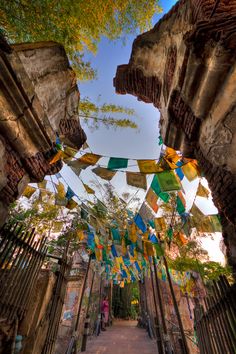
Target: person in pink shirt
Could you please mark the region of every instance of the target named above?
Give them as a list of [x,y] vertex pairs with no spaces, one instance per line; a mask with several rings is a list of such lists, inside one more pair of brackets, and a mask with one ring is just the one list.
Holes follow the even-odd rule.
[[109,303],[107,295],[106,298],[105,296],[102,302],[101,310],[102,314],[102,330],[105,330],[105,328],[108,324],[109,316]]

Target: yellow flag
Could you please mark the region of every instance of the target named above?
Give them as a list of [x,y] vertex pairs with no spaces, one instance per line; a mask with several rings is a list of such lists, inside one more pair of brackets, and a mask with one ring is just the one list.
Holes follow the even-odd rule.
[[78,206],[78,204],[72,199],[68,200],[68,201],[66,205],[66,209],[67,208],[71,210]]
[[182,171],[187,179],[191,182],[192,181],[198,177],[198,174],[197,169],[195,164],[191,162],[188,162],[188,163],[182,166],[181,167]]
[[169,147],[167,147],[165,152],[165,156],[164,157],[168,164],[171,168],[171,169],[175,169],[177,167],[176,164],[179,160],[180,158],[175,150]]
[[134,244],[137,240],[137,229],[135,224],[133,223],[130,228],[130,239]]
[[190,212],[196,219],[201,220],[204,216],[205,218],[205,214],[197,207],[195,203],[193,203],[192,207],[190,211]]
[[140,172],[145,174],[150,174],[160,172],[164,170],[156,164],[158,163],[154,160],[137,160],[137,161],[139,168]]
[[95,194],[95,191],[86,184],[84,182],[83,185],[85,189],[88,194]]
[[205,188],[200,182],[199,184],[196,195],[202,197],[208,198],[210,193],[207,188]]
[[154,256],[154,252],[152,243],[150,241],[146,241],[148,242],[145,242],[146,250],[146,254],[149,256]]
[[62,158],[62,150],[59,150],[54,157],[50,160],[49,164],[54,164],[55,163]]
[[62,198],[65,197],[66,194],[64,186],[62,182],[58,182],[60,183],[56,186],[57,192],[57,194],[60,195],[58,196]]
[[79,150],[74,149],[70,147],[66,146],[64,149],[64,151],[62,153],[62,157],[64,161],[69,161],[75,156],[78,151]]
[[126,172],[126,178],[127,184],[135,187],[144,189],[145,191],[147,188],[147,186],[146,175],[144,174],[133,172]]
[[155,228],[157,232],[161,232],[165,231],[167,227],[166,226],[165,219],[162,217],[158,217],[160,218],[155,218],[154,220]]
[[29,199],[34,193],[36,190],[37,189],[29,185],[27,185],[22,195]]
[[38,188],[42,189],[46,189],[47,181],[48,180],[44,180],[41,182],[37,183],[38,187]]
[[93,174],[94,173],[101,178],[109,181],[115,176],[116,172],[116,171],[109,170],[105,168],[99,166],[92,169]]
[[85,235],[83,230],[77,230],[77,236],[79,239],[79,241],[81,241],[85,239]]
[[95,165],[101,157],[100,155],[89,153],[87,153],[84,155],[80,158],[79,157],[79,161],[88,165]]
[[101,249],[95,248],[95,254],[96,258],[98,261],[102,261],[102,254]]

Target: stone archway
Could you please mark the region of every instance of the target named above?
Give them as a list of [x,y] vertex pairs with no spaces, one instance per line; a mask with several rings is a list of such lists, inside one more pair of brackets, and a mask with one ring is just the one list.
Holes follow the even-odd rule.
[[168,146],[181,151],[185,157],[196,158],[212,190],[213,200],[219,211],[223,227],[223,235],[226,246],[229,263],[236,269],[236,161],[235,157],[236,145],[236,0],[180,0],[151,30],[137,37],[134,42],[129,64],[118,66],[114,84],[117,93],[122,94],[128,93],[136,96],[140,100],[151,103],[160,110],[161,115],[160,124],[160,130],[164,143]]

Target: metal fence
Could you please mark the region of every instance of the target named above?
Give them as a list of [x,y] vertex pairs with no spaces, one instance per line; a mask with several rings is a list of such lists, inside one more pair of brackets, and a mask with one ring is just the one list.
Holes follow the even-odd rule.
[[45,237],[38,238],[35,234],[34,230],[26,231],[18,224],[12,226],[4,225],[0,231],[0,319],[9,322],[19,319],[20,320],[24,317],[29,303],[30,297],[47,252],[46,241]]
[[236,284],[230,286],[225,276],[221,276],[219,282],[214,282],[212,286],[209,290],[209,295],[204,299],[205,305],[197,304],[194,311],[195,319],[195,325],[199,348],[201,354],[232,354],[236,353]]
[[62,258],[58,258],[58,269],[56,272],[57,280],[54,288],[54,292],[48,312],[49,326],[42,354],[50,354],[54,353],[54,351],[56,340],[62,312],[65,296],[67,284],[68,277],[70,273],[71,266],[71,262],[68,256],[68,246],[64,251]]

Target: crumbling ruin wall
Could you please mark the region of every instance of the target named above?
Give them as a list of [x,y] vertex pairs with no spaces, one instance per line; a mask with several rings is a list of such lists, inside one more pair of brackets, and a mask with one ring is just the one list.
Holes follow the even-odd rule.
[[55,144],[57,136],[69,146],[79,149],[86,140],[86,136],[80,125],[78,113],[79,95],[75,74],[70,67],[64,48],[56,42],[46,42],[30,44],[21,44],[9,46],[1,37],[0,44],[0,167],[0,223],[4,221],[7,211],[7,206],[19,196],[29,182],[41,182],[46,175],[55,174],[62,168],[61,160],[50,165],[50,161],[56,153]]
[[[208,182],[212,192],[213,200],[221,215],[224,229],[223,235],[226,243],[229,263],[236,269],[236,253],[235,249],[236,227],[236,161],[235,157],[236,145],[236,38],[236,0],[180,0],[151,30],[137,37],[133,44],[132,52],[129,64],[118,66],[114,84],[117,93],[122,94],[128,93],[136,96],[140,100],[153,104],[160,110],[160,132],[165,144],[182,152],[185,157],[196,158]],[[230,226],[230,237],[228,230]]]

